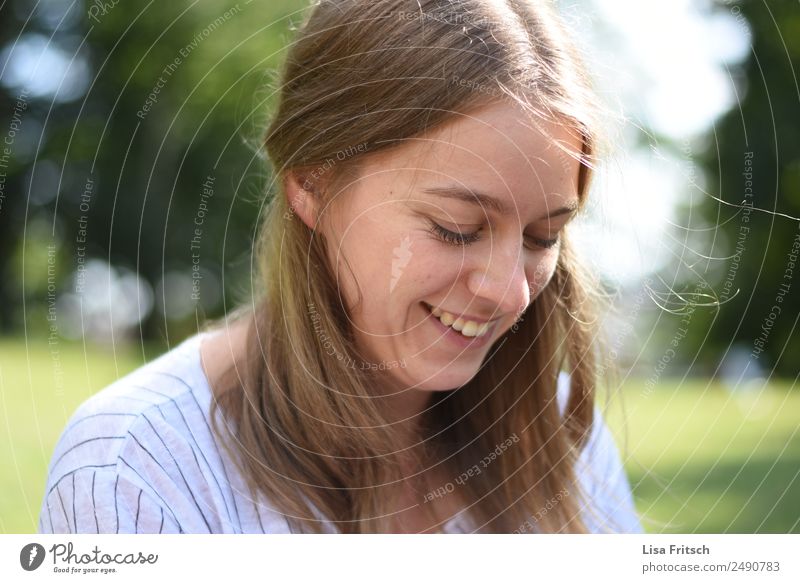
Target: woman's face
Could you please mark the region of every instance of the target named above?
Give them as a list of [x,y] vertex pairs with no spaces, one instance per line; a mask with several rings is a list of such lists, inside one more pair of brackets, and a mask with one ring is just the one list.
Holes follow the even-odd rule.
[[[563,151],[580,152],[578,134],[556,124],[540,122],[538,129],[511,104],[490,105],[371,159],[363,166],[358,178],[318,212],[323,221],[318,231],[327,239],[343,302],[349,307],[358,348],[374,370],[384,371],[395,386],[426,391],[449,390],[463,385],[475,375],[493,343],[511,327],[552,278],[559,254],[559,235],[577,207],[578,160]],[[362,302],[356,305],[358,287]]]

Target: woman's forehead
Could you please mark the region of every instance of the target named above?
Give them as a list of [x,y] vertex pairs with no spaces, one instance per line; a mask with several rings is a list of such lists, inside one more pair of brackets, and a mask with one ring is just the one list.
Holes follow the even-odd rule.
[[512,193],[529,194],[554,193],[568,199],[576,196],[579,165],[582,143],[576,130],[558,121],[531,120],[514,107],[498,105],[475,111],[468,115],[454,117],[453,121],[430,132],[408,140],[401,146],[374,160],[367,173],[385,174],[398,185],[413,185],[415,190],[436,189],[446,185],[503,196],[508,203],[515,204],[508,196]]

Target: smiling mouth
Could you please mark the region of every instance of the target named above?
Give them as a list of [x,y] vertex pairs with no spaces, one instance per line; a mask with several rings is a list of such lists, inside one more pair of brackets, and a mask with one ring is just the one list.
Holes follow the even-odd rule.
[[436,308],[425,302],[421,303],[431,315],[439,320],[444,325],[458,332],[463,336],[467,338],[479,338],[484,336],[493,329],[496,320],[485,322],[478,322],[462,318],[443,310]]

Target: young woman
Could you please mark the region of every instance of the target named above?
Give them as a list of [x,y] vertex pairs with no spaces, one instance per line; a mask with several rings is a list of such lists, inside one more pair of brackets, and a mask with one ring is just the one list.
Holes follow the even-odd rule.
[[252,301],[227,322],[194,337],[88,400],[71,419],[54,453],[39,525],[42,532],[344,532],[636,532],[640,529],[618,453],[593,403],[600,375],[594,280],[580,267],[569,240],[570,222],[586,202],[597,142],[594,101],[565,32],[545,2],[533,0],[323,0],[315,5],[288,54],[276,112],[264,141],[277,179],[263,222]]

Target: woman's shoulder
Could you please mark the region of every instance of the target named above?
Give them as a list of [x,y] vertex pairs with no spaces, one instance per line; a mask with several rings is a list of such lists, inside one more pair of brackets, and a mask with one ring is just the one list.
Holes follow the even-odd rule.
[[[86,501],[94,510],[98,497],[109,496],[114,500],[116,525],[119,529],[119,496],[126,492],[136,500],[136,508],[141,509],[142,499],[156,508],[150,518],[167,516],[166,522],[177,531],[189,528],[178,520],[174,506],[194,502],[197,518],[211,530],[211,521],[204,515],[193,489],[201,489],[219,471],[223,471],[219,451],[211,432],[209,414],[211,397],[201,364],[199,349],[204,334],[199,334],[186,340],[163,355],[111,384],[82,403],[70,418],[57,443],[50,462],[42,512],[42,522],[50,521],[50,530],[55,529],[59,516],[52,517],[52,507],[71,508],[75,517],[70,522],[67,510],[63,512],[65,524],[61,528],[79,529],[75,498],[80,491],[92,493]],[[70,492],[72,502],[64,502],[64,492]]]
[[173,423],[191,412],[192,407],[201,412],[205,404],[200,401],[207,401],[207,385],[204,386],[198,351],[202,335],[196,335],[186,340],[156,359],[122,377],[84,401],[70,417],[59,439],[50,468],[51,472],[68,463],[70,457],[102,463],[114,462],[122,441],[132,438],[131,430],[138,426],[154,424]]

